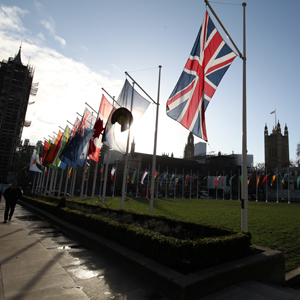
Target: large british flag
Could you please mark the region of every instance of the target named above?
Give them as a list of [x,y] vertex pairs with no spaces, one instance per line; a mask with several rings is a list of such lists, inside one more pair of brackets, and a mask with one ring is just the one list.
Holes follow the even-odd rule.
[[205,122],[205,111],[220,81],[234,59],[236,55],[225,42],[220,35],[207,12],[206,13],[203,22],[188,60],[182,73],[175,87],[166,104],[166,114],[181,124],[195,135],[207,141],[206,127]]

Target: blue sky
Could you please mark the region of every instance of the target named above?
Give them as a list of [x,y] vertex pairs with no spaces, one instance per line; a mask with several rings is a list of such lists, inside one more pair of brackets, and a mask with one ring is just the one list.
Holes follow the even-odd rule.
[[[29,138],[32,144],[59,131],[58,126],[65,127],[68,120],[73,123],[77,116],[76,112],[83,114],[86,101],[97,111],[102,93],[102,87],[112,95],[117,97],[126,78],[125,70],[133,77],[153,99],[157,101],[158,77],[158,66],[162,64],[157,154],[174,153],[174,157],[182,157],[189,132],[178,123],[166,116],[166,102],[176,84],[190,53],[204,16],[206,7],[204,2],[191,0],[184,1],[164,0],[145,1],[141,0],[96,1],[88,0],[84,1],[70,0],[58,1],[0,0],[0,60],[16,55],[22,40],[22,60],[25,65],[29,63],[35,68],[34,82],[39,82],[39,89],[36,97],[30,97],[35,103],[28,107],[26,119],[32,121],[31,127],[24,128],[22,139]],[[248,0],[246,8],[247,104],[247,143],[248,153],[254,155],[254,164],[264,162],[264,127],[266,122],[270,132],[275,124],[275,115],[269,113],[276,109],[276,118],[281,122],[282,132],[286,122],[289,130],[290,159],[295,159],[296,147],[300,139],[298,135],[298,76],[300,69],[299,46],[300,41],[299,36],[300,22],[298,15],[300,8],[300,0]],[[206,111],[206,120],[208,139],[207,151],[211,153],[229,154],[242,152],[242,60],[237,57],[221,81]],[[242,2],[235,0],[221,0],[210,3],[241,52],[243,51],[243,15]],[[155,114],[155,105],[151,104],[146,113],[144,119],[134,131],[137,152],[153,153]],[[233,48],[215,19],[209,11],[214,22],[226,42]],[[195,143],[200,142],[199,138],[195,137]]]

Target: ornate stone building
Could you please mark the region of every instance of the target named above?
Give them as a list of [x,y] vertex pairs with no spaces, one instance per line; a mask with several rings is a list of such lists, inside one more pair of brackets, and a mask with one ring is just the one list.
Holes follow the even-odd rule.
[[264,130],[265,152],[265,165],[268,170],[285,167],[289,166],[289,147],[288,132],[288,128],[286,123],[284,129],[284,136],[281,132],[281,128],[279,120],[277,124],[273,129],[270,135],[268,133],[268,128],[266,123]]
[[194,137],[192,133],[193,132],[190,132],[188,137],[188,141],[186,145],[185,144],[184,154],[184,158],[190,158],[194,156],[194,147],[195,149],[194,141]]

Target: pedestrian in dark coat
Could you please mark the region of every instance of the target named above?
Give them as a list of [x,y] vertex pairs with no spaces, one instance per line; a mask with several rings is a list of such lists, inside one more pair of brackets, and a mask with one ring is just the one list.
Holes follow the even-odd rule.
[[17,182],[12,182],[12,186],[6,189],[4,193],[4,197],[6,201],[6,204],[4,216],[4,223],[6,223],[8,219],[8,215],[9,217],[9,221],[10,221],[13,215],[14,211],[17,201],[22,195],[23,193],[21,189],[17,184]]

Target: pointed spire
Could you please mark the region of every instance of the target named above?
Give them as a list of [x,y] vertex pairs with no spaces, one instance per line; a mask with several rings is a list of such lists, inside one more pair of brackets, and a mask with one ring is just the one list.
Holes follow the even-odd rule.
[[22,64],[21,57],[21,47],[23,46],[20,46],[18,53],[15,57],[14,60],[16,63]]

